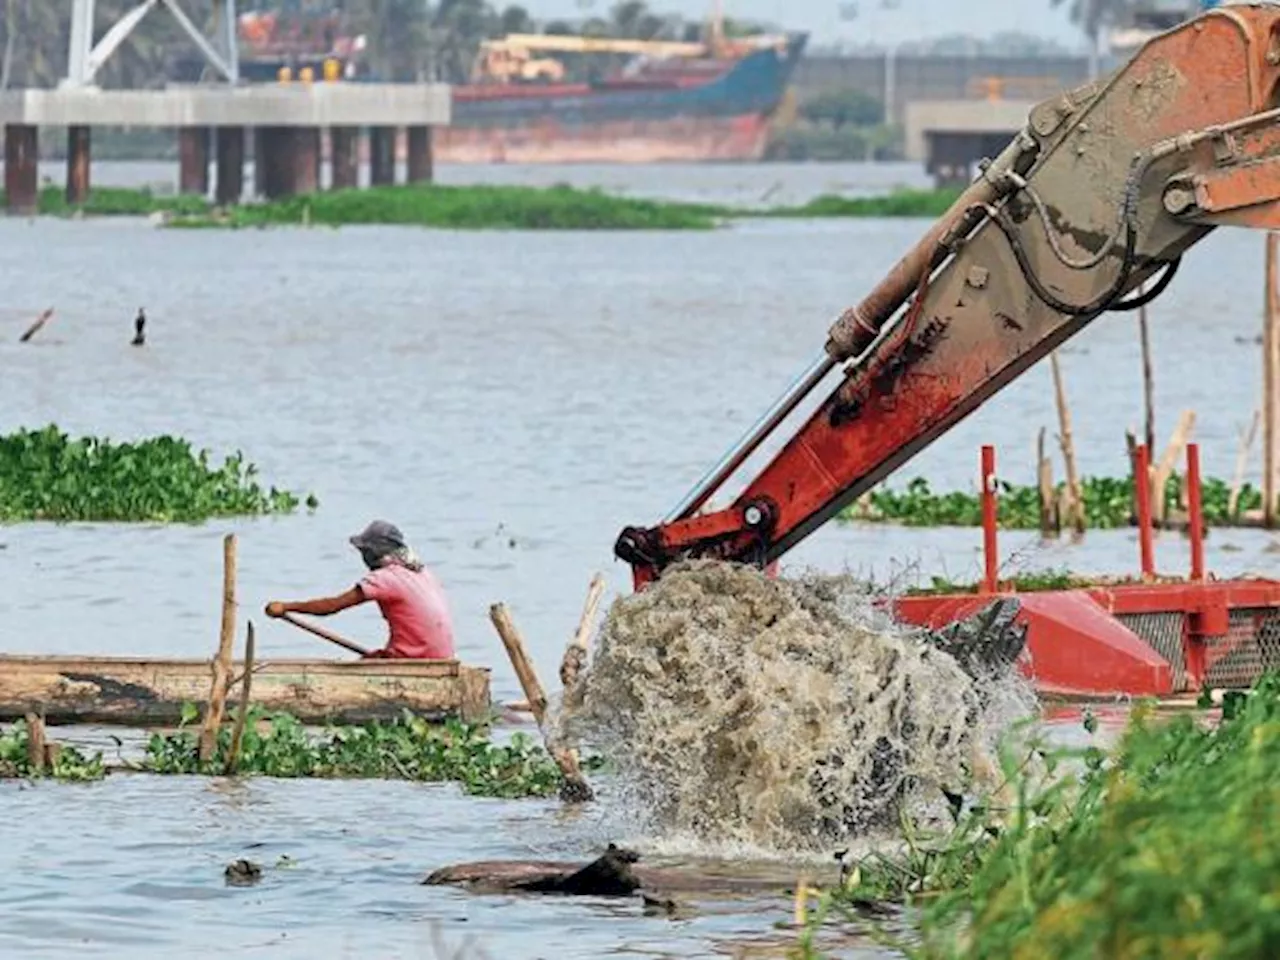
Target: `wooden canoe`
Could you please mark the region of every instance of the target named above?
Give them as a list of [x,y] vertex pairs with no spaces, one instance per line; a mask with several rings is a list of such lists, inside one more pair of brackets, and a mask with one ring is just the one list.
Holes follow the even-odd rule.
[[[255,664],[251,700],[266,710],[288,712],[309,725],[327,722],[352,723],[397,717],[404,709],[437,721],[453,717],[471,721],[485,720],[491,710],[489,669],[465,665],[455,660],[354,660],[349,662],[306,659],[272,659]],[[101,657],[0,655],[0,721],[9,721],[30,713],[42,714],[50,724],[90,723],[144,726],[177,724],[184,702],[204,706],[209,696],[212,677],[211,662],[197,659],[146,659]],[[243,663],[233,665],[233,678],[243,674]]]

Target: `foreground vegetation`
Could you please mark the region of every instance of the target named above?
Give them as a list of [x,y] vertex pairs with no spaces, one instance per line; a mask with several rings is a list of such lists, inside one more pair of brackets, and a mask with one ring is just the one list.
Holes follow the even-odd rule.
[[[70,437],[54,425],[38,430],[22,430],[0,438],[0,521],[197,522],[215,517],[287,513],[299,507],[299,497],[273,487],[265,489],[256,481],[257,469],[237,453],[218,466],[211,463],[209,451],[196,452],[188,441],[164,435],[134,443],[114,443],[108,439]],[[317,506],[314,496],[307,497],[307,507]]]
[[[880,488],[871,494],[867,507],[851,506],[840,515],[843,521],[893,522],[909,526],[981,526],[981,499],[977,493],[958,492],[935,493],[924,478],[915,478],[903,489]],[[1093,530],[1130,526],[1133,518],[1133,478],[1086,477],[1080,482],[1088,527]],[[1261,491],[1247,484],[1243,486],[1234,513],[1230,509],[1230,485],[1222,479],[1207,478],[1202,481],[1202,506],[1205,523],[1225,527],[1240,522],[1247,512],[1262,509]],[[1000,525],[1007,529],[1037,529],[1040,525],[1040,496],[1038,487],[1013,485],[999,480],[998,516]],[[1171,516],[1182,500],[1182,477],[1170,475],[1163,495]]]
[[907,829],[905,851],[870,856],[853,866],[841,889],[825,895],[803,938],[809,957],[824,919],[856,920],[868,901],[911,901],[919,907],[921,941],[915,946],[896,944],[914,957],[1052,957],[1070,960],[1100,957],[1250,958],[1280,955],[1280,911],[1275,882],[1280,862],[1280,674],[1263,678],[1250,693],[1228,693],[1217,726],[1198,715],[1156,720],[1149,705],[1137,706],[1122,740],[1111,750],[1056,751],[1041,745],[1028,757],[1007,748],[1002,756],[1004,786],[976,804],[953,803],[954,828],[944,836],[926,836]]

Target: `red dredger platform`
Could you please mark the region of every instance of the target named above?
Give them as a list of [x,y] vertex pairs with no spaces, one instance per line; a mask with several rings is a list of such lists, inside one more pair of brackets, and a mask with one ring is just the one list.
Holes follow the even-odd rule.
[[[1099,583],[1077,589],[1022,593],[1001,590],[997,573],[995,467],[994,449],[985,447],[982,460],[985,578],[980,592],[902,597],[895,601],[896,614],[905,622],[937,628],[972,615],[996,597],[1015,595],[1021,602],[1020,620],[1027,625],[1027,653],[1022,667],[1042,694],[1067,698],[1106,698],[1125,695],[1167,697],[1204,688],[1247,688],[1266,672],[1280,669],[1280,581],[1259,578],[1215,580],[1205,574],[1198,446],[1191,444],[1187,452],[1191,576],[1187,579],[1157,578],[1154,572],[1151,513],[1146,484],[1137,484],[1137,511],[1142,571],[1141,582]],[[1147,451],[1139,447],[1134,476],[1147,476]]]
[[[1250,579],[1217,581],[1136,583],[1059,591],[1014,594],[1022,603],[1021,617],[1028,627],[1025,671],[1044,695],[1069,697],[1170,696],[1203,688],[1248,687],[1265,671],[1280,669],[1280,581]],[[920,626],[939,627],[973,614],[995,597],[1009,593],[988,593],[903,597],[896,601],[896,611],[903,620]]]

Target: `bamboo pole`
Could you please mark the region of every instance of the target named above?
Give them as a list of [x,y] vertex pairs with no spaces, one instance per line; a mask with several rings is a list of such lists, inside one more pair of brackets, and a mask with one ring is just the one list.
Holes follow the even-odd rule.
[[32,713],[26,713],[25,718],[28,739],[27,745],[28,762],[32,776],[38,776],[42,774],[45,767],[46,753],[46,729],[42,718]]
[[19,338],[19,342],[24,343],[29,342],[45,325],[52,317],[54,313],[53,307],[44,310]]
[[1229,493],[1228,512],[1228,517],[1235,518],[1247,468],[1249,455],[1256,438],[1261,418],[1261,410],[1255,410],[1248,429],[1241,432],[1241,440],[1237,455],[1232,485]]
[[199,759],[203,763],[212,759],[216,750],[217,737],[224,713],[226,697],[231,676],[235,628],[236,537],[232,532],[224,538],[224,560],[221,628],[218,652],[212,663],[212,680],[210,696],[199,742]]
[[563,686],[566,690],[572,686],[585,666],[588,654],[588,640],[605,588],[605,580],[602,574],[597,572],[590,582],[587,596],[578,626],[565,651],[560,670],[560,678]]
[[[1140,308],[1138,318],[1141,348],[1144,395],[1144,437],[1149,450],[1154,450],[1155,438],[1154,393],[1153,372],[1148,324],[1147,309],[1145,305]],[[1141,286],[1139,292],[1144,292]]]
[[1046,456],[1046,430],[1042,427],[1039,432],[1037,440],[1037,474],[1039,491],[1040,523],[1042,537],[1047,539],[1053,536],[1057,531],[1056,499],[1054,490],[1052,460]]
[[1280,487],[1280,447],[1277,434],[1277,406],[1280,402],[1280,301],[1280,234],[1269,231],[1266,244],[1265,303],[1263,342],[1263,503],[1264,525],[1269,529],[1274,526],[1277,494]]
[[1167,505],[1165,495],[1168,480],[1176,464],[1181,460],[1195,425],[1196,417],[1194,410],[1187,410],[1182,412],[1169,443],[1158,465],[1154,468],[1151,479],[1151,505],[1154,522],[1158,526],[1163,524],[1167,515]]
[[1070,515],[1066,518],[1071,524],[1076,533],[1083,533],[1085,529],[1085,515],[1081,490],[1077,471],[1070,413],[1056,350],[1050,357],[1060,429],[1059,440],[1064,461],[1067,489],[1069,495]]
[[252,619],[247,624],[243,678],[239,708],[224,773],[229,776],[237,772],[244,730],[251,703],[251,688],[254,669],[255,647],[255,629]]
[[519,633],[504,603],[491,605],[490,618],[506,650],[550,754],[565,776],[560,796],[567,802],[582,802],[593,799],[594,794],[582,773],[576,756],[570,751],[553,747],[547,740],[545,724],[547,698]]

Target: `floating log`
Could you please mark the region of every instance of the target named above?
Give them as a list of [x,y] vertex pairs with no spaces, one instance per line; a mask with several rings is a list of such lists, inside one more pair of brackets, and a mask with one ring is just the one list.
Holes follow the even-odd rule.
[[30,341],[45,325],[52,317],[54,313],[53,308],[48,308],[41,313],[19,338],[19,342],[25,343]]
[[[490,714],[490,670],[464,665],[455,660],[399,660],[331,661],[312,659],[273,660],[253,668],[252,703],[266,710],[288,712],[307,724],[348,723],[396,719],[405,709],[435,721],[456,717],[471,722],[484,721]],[[43,709],[46,722],[54,724],[89,723],[147,726],[177,725],[185,702],[204,706],[210,693],[209,660],[0,655],[0,721],[10,721]],[[246,665],[235,663],[231,672],[242,675]]]
[[754,876],[738,873],[725,873],[711,865],[658,868],[642,865],[638,853],[611,844],[602,856],[590,862],[534,861],[483,861],[446,867],[432,873],[421,882],[425,885],[455,885],[483,893],[508,893],[515,892],[593,896],[629,896],[642,891],[652,893],[788,893],[795,880],[777,876]]

